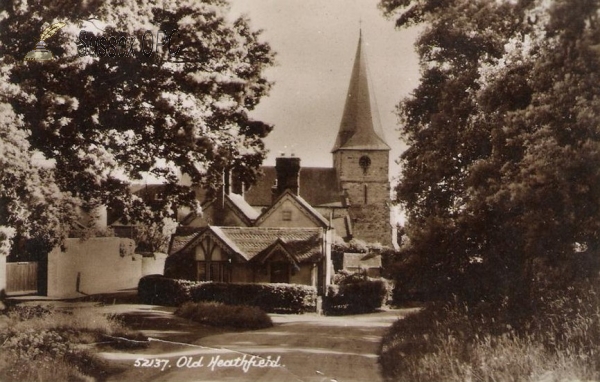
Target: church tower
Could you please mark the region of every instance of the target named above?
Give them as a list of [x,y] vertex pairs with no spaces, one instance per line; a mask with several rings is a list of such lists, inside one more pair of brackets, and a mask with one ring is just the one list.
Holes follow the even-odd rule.
[[349,213],[352,223],[352,236],[370,242],[379,242],[385,245],[392,245],[392,229],[390,221],[389,145],[386,143],[381,125],[373,91],[370,85],[369,75],[361,32],[360,35],[343,114],[336,141],[332,150],[334,167],[336,171],[340,190],[345,194],[350,204]]

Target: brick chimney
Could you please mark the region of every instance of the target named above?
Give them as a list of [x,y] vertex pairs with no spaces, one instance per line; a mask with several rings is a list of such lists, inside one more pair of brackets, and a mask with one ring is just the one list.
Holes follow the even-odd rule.
[[287,190],[289,190],[297,196],[299,193],[299,175],[301,166],[300,165],[300,158],[292,156],[288,157],[281,156],[276,158],[277,187],[277,197]]

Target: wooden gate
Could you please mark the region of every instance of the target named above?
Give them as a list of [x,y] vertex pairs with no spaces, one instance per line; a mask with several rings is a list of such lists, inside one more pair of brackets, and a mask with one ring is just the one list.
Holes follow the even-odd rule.
[[10,263],[10,262],[6,264],[7,287],[6,291],[8,295],[38,294],[38,262],[16,262]]

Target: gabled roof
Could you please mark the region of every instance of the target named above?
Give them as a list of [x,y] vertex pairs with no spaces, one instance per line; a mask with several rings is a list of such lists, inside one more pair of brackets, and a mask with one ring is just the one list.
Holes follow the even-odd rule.
[[253,221],[259,217],[260,213],[253,208],[250,204],[248,204],[242,195],[232,193],[226,196],[229,200],[248,220]]
[[199,235],[208,228],[203,228],[200,232],[196,231],[197,232],[181,232],[179,227],[177,232],[173,235],[172,235],[168,252],[169,255],[174,254],[178,252],[188,245],[195,237],[199,236]]
[[370,85],[369,73],[361,33],[357,49],[343,114],[337,138],[333,148],[332,153],[341,149],[352,150],[391,150],[385,139],[379,117],[377,106],[373,91]]
[[[308,202],[311,206],[318,206],[341,201],[340,192],[338,187],[336,171],[334,168],[310,167],[301,167],[299,175],[299,195]],[[275,166],[261,166],[262,176],[258,178],[256,184],[252,185],[244,194],[245,199],[251,206],[269,206],[272,204],[271,189],[277,178]]]
[[294,255],[287,249],[287,244],[280,239],[278,239],[272,244],[266,248],[257,255],[254,259],[262,264],[264,264],[271,256],[279,251],[281,253],[287,258],[289,262],[297,266],[297,261]]
[[317,261],[322,257],[323,233],[322,228],[275,228],[253,227],[225,227],[209,226],[203,231],[191,236],[173,237],[171,247],[169,251],[170,255],[193,248],[208,234],[214,236],[232,252],[237,254],[246,260],[250,261],[269,250],[274,243],[279,243],[285,247],[286,252],[292,256],[297,263],[304,262]]
[[326,228],[329,226],[328,220],[326,219],[306,201],[304,199],[288,190],[285,190],[276,200],[273,205],[267,208],[258,218],[255,223],[256,226],[260,226],[265,220],[269,216],[280,207],[285,200],[290,200],[295,205],[311,220],[321,227]]

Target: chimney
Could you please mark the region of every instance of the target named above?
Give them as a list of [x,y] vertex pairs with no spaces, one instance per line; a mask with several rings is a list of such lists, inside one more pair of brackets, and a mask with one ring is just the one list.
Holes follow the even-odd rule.
[[244,196],[245,188],[244,182],[242,180],[240,176],[239,171],[231,170],[231,177],[230,185],[231,183],[230,189],[232,194],[233,193],[238,194]]
[[293,194],[298,195],[299,193],[299,182],[300,162],[300,158],[296,157],[292,156],[288,157],[281,156],[276,158],[277,189],[277,197],[287,190],[290,190]]

